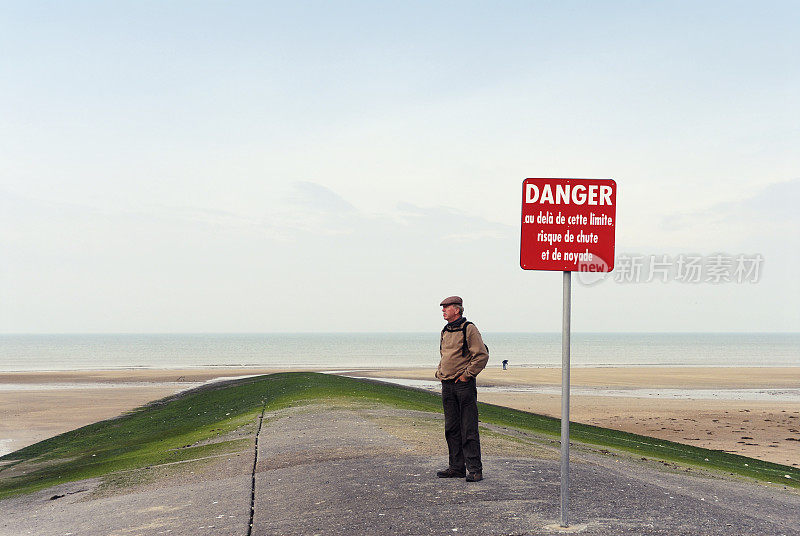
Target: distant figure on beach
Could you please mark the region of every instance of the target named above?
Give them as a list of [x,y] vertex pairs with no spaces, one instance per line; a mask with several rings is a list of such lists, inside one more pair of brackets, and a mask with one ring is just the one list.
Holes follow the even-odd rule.
[[507,370],[508,361],[507,359],[502,361],[502,366],[503,370]]
[[464,309],[462,298],[452,295],[441,302],[443,316],[447,323],[442,330],[440,340],[440,361],[435,375],[442,383],[442,398],[445,422],[445,437],[448,445],[449,459],[449,468],[436,472],[439,478],[466,478],[466,482],[476,482],[482,480],[482,469],[478,423],[477,394],[475,377],[484,369],[488,360],[488,350],[476,326],[463,316]]

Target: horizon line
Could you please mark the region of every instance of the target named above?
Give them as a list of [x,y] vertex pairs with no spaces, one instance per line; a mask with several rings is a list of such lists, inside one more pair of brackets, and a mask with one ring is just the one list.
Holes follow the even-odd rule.
[[[436,333],[432,330],[409,330],[405,331],[291,331],[257,332],[253,331],[233,332],[194,331],[156,332],[145,331],[137,332],[112,331],[94,332],[0,332],[0,336],[17,336],[50,335],[54,336],[63,335],[335,335],[340,334],[345,335],[354,334],[373,335],[394,334],[421,334]],[[800,335],[800,331],[666,331],[571,331],[572,334],[701,334],[777,334]],[[561,334],[561,331],[499,331],[485,330],[484,333],[505,334]]]

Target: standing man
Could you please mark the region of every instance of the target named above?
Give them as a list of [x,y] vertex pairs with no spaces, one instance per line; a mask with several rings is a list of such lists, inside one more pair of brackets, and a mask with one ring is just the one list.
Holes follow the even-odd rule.
[[463,316],[463,300],[457,296],[450,296],[441,302],[443,316],[447,323],[441,332],[440,345],[441,358],[435,377],[442,381],[442,396],[445,424],[445,433],[449,454],[449,468],[436,472],[439,478],[462,478],[466,476],[466,482],[476,482],[482,480],[482,468],[478,424],[477,394],[475,377],[483,370],[488,360],[488,351],[476,326]]

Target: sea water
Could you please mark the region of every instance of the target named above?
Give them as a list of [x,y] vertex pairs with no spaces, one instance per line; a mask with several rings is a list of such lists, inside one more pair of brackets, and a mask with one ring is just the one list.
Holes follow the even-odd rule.
[[[224,367],[234,366],[355,369],[359,368],[434,367],[439,359],[439,332],[427,333],[309,333],[279,334],[116,334],[0,335],[0,371],[71,370],[142,368]],[[601,366],[800,366],[800,333],[576,333],[572,335],[571,364],[577,367]],[[561,333],[486,333],[482,334],[490,350],[490,366],[498,366],[506,359],[511,367],[558,367],[561,363]]]

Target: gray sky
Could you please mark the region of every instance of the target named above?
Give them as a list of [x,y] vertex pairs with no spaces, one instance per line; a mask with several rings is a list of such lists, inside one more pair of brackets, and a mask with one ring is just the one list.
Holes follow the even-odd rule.
[[577,331],[797,331],[800,324],[798,205],[800,201],[800,38],[800,6],[795,2],[523,2],[6,2],[0,5],[2,65],[0,72],[0,332],[112,332],[423,331],[440,327],[439,299],[455,293],[466,298],[467,316],[487,331],[559,331],[562,274],[519,269],[519,224],[522,180],[528,177],[598,177],[618,181],[617,255],[725,257],[762,255],[757,281],[719,283],[649,282],[621,283],[610,279],[592,286],[573,285],[573,328]]

